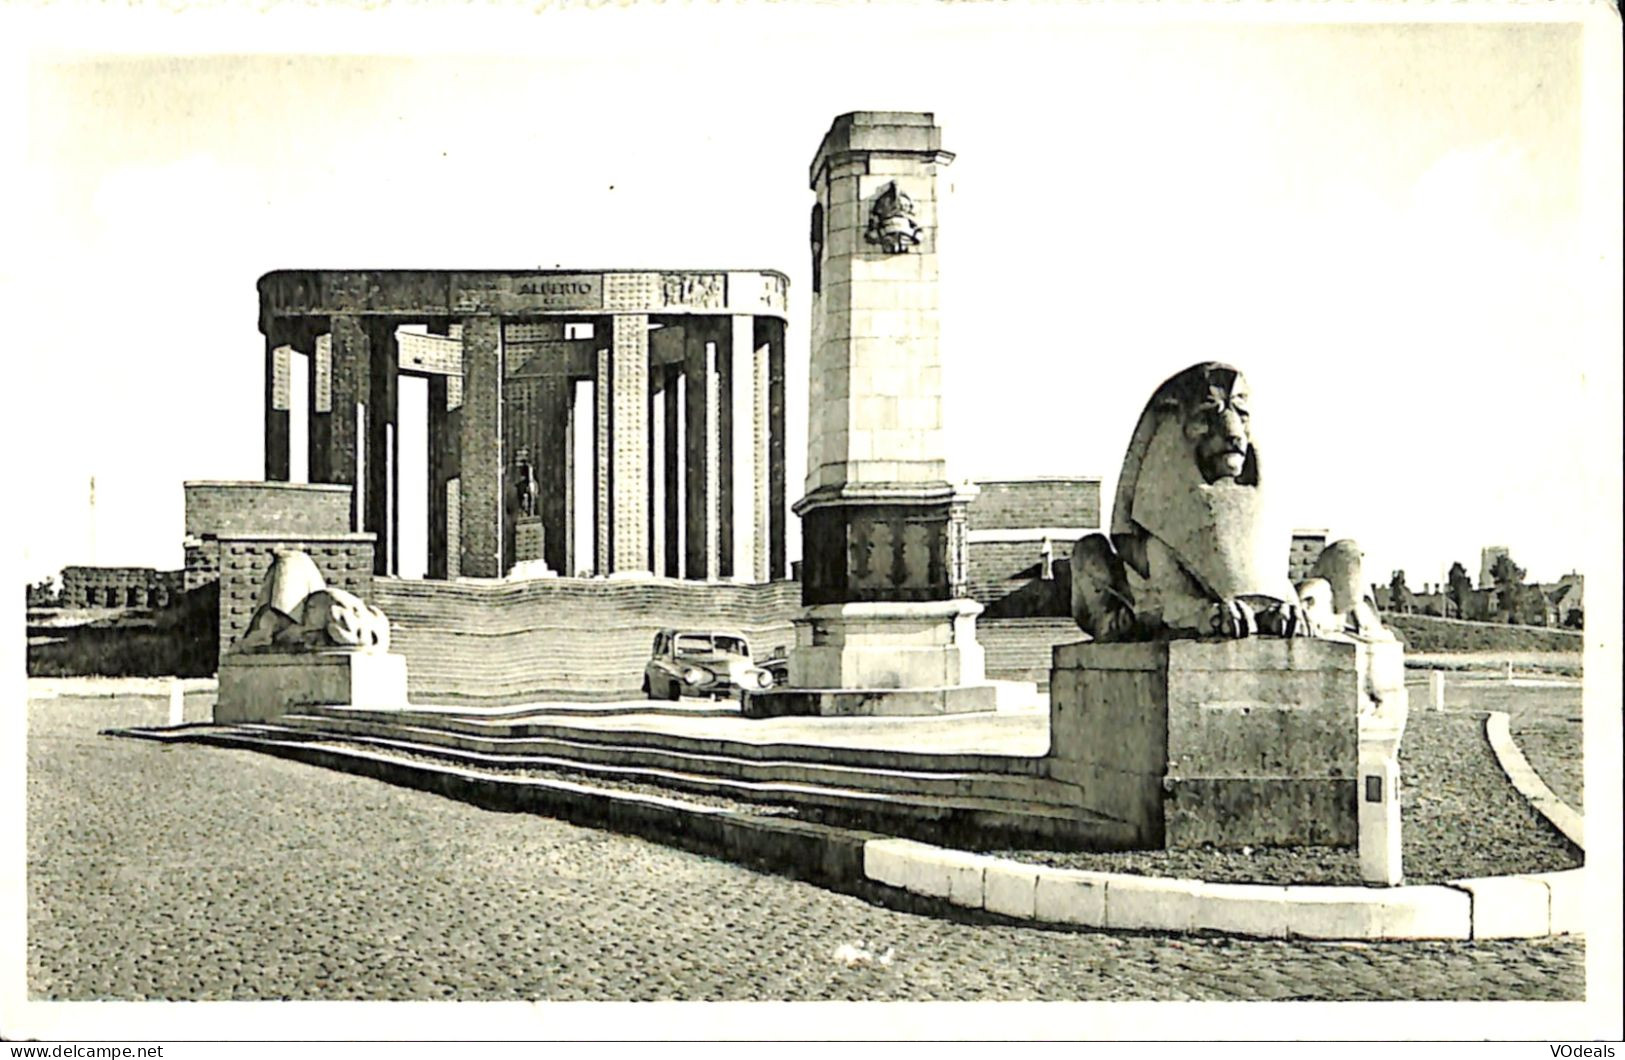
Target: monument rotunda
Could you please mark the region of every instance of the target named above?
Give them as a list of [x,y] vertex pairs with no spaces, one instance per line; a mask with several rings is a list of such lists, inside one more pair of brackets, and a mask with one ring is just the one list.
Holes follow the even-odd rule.
[[[762,582],[787,578],[784,383],[787,278],[774,271],[276,271],[259,280],[260,328],[265,337],[265,477],[288,482],[291,470],[307,473],[309,482],[351,485],[351,531],[376,534],[373,573],[386,576],[401,570],[401,379],[418,376],[427,380],[427,577],[494,578],[531,571]],[[590,497],[576,488],[576,453],[591,453]],[[289,467],[296,447],[307,451],[306,469]],[[293,366],[301,355],[303,384],[295,395]]]

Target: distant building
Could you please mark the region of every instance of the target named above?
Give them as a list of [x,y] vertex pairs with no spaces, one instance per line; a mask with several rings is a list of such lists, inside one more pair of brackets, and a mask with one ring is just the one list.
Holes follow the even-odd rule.
[[159,571],[149,567],[106,567],[70,566],[62,570],[61,606],[72,608],[94,608],[147,609],[164,607],[179,596],[182,586],[182,571]]
[[1583,608],[1584,576],[1576,572],[1569,572],[1556,583],[1542,588],[1551,604],[1553,624],[1566,628],[1581,628],[1583,624]]

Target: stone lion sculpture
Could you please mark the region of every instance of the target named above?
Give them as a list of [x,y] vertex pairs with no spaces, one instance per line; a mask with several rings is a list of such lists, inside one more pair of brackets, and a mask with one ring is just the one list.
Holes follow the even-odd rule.
[[236,648],[244,652],[307,651],[336,648],[378,652],[389,650],[389,623],[383,613],[345,590],[327,587],[316,565],[306,553],[296,550],[277,550],[259,591],[256,610]]
[[1183,370],[1157,387],[1135,427],[1119,478],[1109,535],[1091,534],[1077,541],[1072,558],[1072,614],[1080,626],[1098,640],[1143,640],[1195,636],[1355,636],[1370,640],[1389,638],[1363,589],[1359,548],[1351,541],[1336,541],[1324,550],[1310,579],[1294,588],[1283,572],[1291,533],[1272,517],[1259,450],[1253,438],[1248,386],[1239,369],[1206,361]]
[[1080,626],[1098,640],[1142,640],[1184,636],[1310,635],[1310,621],[1282,570],[1291,538],[1269,519],[1259,454],[1251,433],[1248,387],[1240,371],[1227,365],[1205,361],[1178,373],[1156,389],[1134,429],[1117,484],[1110,536],[1088,535],[1075,545],[1072,562],[1072,611]]

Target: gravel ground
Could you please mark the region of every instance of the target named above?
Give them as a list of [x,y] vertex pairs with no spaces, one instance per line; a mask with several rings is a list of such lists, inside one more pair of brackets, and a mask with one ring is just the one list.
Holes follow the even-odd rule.
[[[1401,747],[1403,865],[1406,883],[1434,883],[1468,877],[1573,868],[1582,862],[1579,856],[1543,819],[1539,818],[1505,778],[1484,735],[1484,715],[1412,711]],[[1222,882],[1360,884],[1357,854],[1353,849],[1306,847],[1216,851],[1211,849],[1106,853],[1025,851],[1003,851],[1001,856],[1069,868],[1195,878]]]
[[1524,681],[1464,680],[1459,682],[1447,681],[1446,702],[1451,709],[1493,710],[1509,713],[1512,736],[1536,772],[1558,797],[1577,810],[1583,809],[1583,777],[1581,689],[1576,685],[1538,684]]
[[[1572,938],[1500,943],[1323,943],[1074,933],[918,916],[632,838],[529,815],[497,813],[423,793],[252,753],[97,736],[99,727],[150,722],[147,705],[62,698],[30,704],[28,804],[29,991],[35,999],[920,1000],[1333,999],[1581,999],[1584,995],[1584,941]],[[846,943],[893,957],[851,966],[835,954]]]

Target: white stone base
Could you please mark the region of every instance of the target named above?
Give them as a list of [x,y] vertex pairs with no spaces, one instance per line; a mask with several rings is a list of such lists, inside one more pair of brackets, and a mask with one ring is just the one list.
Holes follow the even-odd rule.
[[272,720],[301,707],[315,705],[352,705],[380,709],[405,709],[407,705],[407,666],[403,655],[371,652],[333,650],[301,653],[231,654],[222,659],[219,667],[218,696],[212,720],[219,724]]
[[985,676],[984,651],[975,638],[975,618],[983,609],[972,600],[956,600],[924,603],[855,603],[809,607],[795,621],[798,641],[789,658],[789,687],[797,689],[925,689],[984,684]]
[[509,581],[531,580],[536,579],[555,578],[559,575],[550,569],[543,560],[525,560],[515,563],[505,578]]

